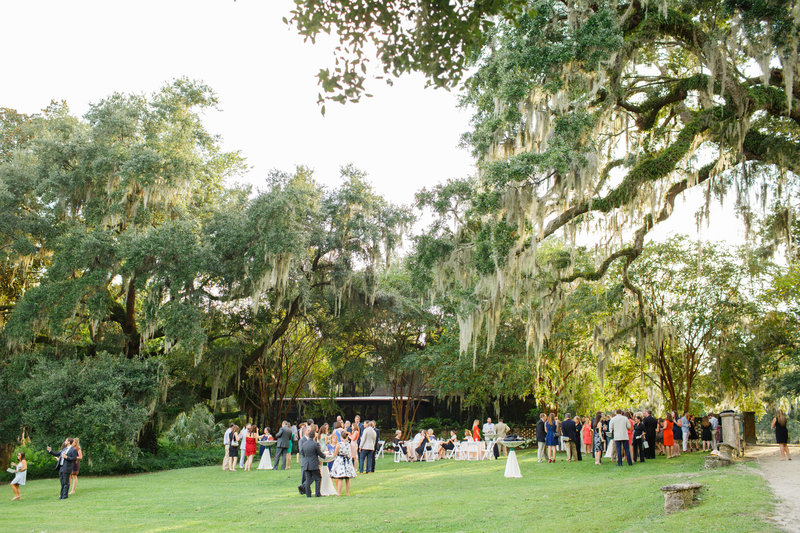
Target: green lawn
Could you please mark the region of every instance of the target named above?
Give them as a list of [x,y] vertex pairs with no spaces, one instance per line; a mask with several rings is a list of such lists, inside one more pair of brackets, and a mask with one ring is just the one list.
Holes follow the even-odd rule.
[[[593,462],[538,464],[534,452],[518,453],[523,479],[504,479],[504,461],[478,462],[393,463],[390,455],[378,463],[376,474],[356,478],[351,497],[304,498],[295,490],[301,473],[296,464],[288,471],[223,472],[219,467],[204,467],[128,476],[81,479],[78,494],[64,501],[58,501],[58,480],[36,480],[23,487],[23,501],[11,503],[12,492],[7,486],[0,506],[0,531],[241,531],[248,528],[286,532],[306,519],[313,530],[338,531],[452,531],[589,531],[680,532],[777,531],[762,520],[774,509],[768,487],[751,465],[743,464],[717,471],[703,471],[701,453],[667,461],[663,457],[639,466],[619,468],[607,462],[598,468]],[[663,497],[658,487],[690,477],[706,486],[696,507],[671,518],[663,517]]]

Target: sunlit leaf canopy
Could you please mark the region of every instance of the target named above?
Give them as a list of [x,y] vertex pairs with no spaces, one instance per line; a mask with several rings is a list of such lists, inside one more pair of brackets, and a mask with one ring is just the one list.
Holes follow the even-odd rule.
[[[705,217],[714,198],[730,199],[749,224],[752,204],[764,203],[789,231],[800,152],[800,82],[797,77],[800,6],[796,1],[654,1],[612,2],[535,0],[530,2],[441,3],[437,2],[359,2],[356,9],[342,2],[298,3],[292,21],[307,36],[336,28],[344,45],[337,52],[338,69],[321,73],[322,88],[338,100],[361,93],[364,75],[346,70],[362,61],[368,46],[375,46],[386,73],[422,71],[434,85],[464,87],[464,103],[475,110],[472,130],[464,136],[480,163],[478,189],[466,201],[455,225],[438,224],[439,236],[425,235],[421,253],[437,272],[437,291],[457,291],[465,296],[461,311],[462,349],[476,340],[485,326],[490,347],[503,305],[537,306],[528,323],[528,339],[534,348],[540,347],[547,328],[548,302],[557,302],[575,279],[599,279],[613,264],[621,265],[623,281],[640,309],[632,325],[643,340],[653,328],[644,311],[640,288],[628,278],[628,269],[641,253],[649,230],[669,217],[679,194],[696,187],[706,196]],[[551,236],[561,237],[571,245],[588,242],[596,257],[591,268],[576,268],[570,260],[558,267],[553,285],[540,287],[536,249]],[[441,19],[458,21],[448,25],[436,25]]]

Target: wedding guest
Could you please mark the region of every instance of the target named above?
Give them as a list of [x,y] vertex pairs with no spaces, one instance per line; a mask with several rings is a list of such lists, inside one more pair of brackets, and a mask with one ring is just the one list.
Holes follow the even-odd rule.
[[673,444],[674,448],[673,453],[674,456],[680,456],[680,446],[682,439],[682,423],[677,411],[672,411],[673,431]]
[[420,429],[420,431],[415,437],[412,446],[414,450],[414,460],[419,461],[423,459],[425,449],[429,441],[427,433],[424,429]]
[[19,452],[17,455],[17,462],[10,465],[15,468],[15,475],[10,484],[14,496],[11,501],[21,500],[20,486],[24,486],[26,484],[27,470],[27,460],[24,452]]
[[631,424],[628,418],[622,414],[622,409],[617,409],[616,414],[611,420],[609,425],[616,448],[617,458],[617,465],[622,467],[622,453],[624,452],[629,466],[632,466],[632,462],[629,443],[628,430]]
[[543,463],[543,458],[545,454],[546,448],[546,426],[545,426],[547,417],[544,413],[540,413],[539,421],[537,422],[536,429],[536,435],[538,449],[537,452],[538,463]]
[[697,443],[698,438],[697,429],[696,419],[693,414],[689,414],[688,417],[690,431],[689,436],[689,445],[690,451],[695,451],[699,450]]
[[400,449],[401,453],[407,457],[410,460],[409,451],[404,441],[401,439],[402,435],[402,430],[396,430],[395,435],[393,442],[394,449]]
[[509,426],[505,424],[502,418],[499,418],[497,423],[494,427],[495,434],[498,441],[494,448],[494,456],[496,460],[501,455],[507,455],[508,451],[507,447],[502,444],[502,442],[506,437],[510,430]]
[[225,453],[223,461],[222,470],[224,471],[229,470],[233,470],[233,466],[231,465],[230,454],[231,435],[235,426],[232,422],[226,431],[225,431],[223,440],[225,449]]
[[658,418],[658,428],[656,436],[656,444],[658,455],[666,455],[666,451],[663,438],[664,432],[664,428],[663,428],[665,420],[664,418]]
[[280,429],[275,436],[277,442],[276,446],[275,457],[273,461],[273,469],[277,469],[278,463],[281,462],[281,469],[283,470],[287,468],[287,456],[290,456],[291,443],[293,435],[289,422],[284,420]]
[[359,463],[359,474],[366,470],[366,474],[374,472],[375,452],[377,441],[377,436],[371,422],[367,421],[364,425],[363,433],[360,438]]
[[650,410],[645,410],[644,413],[643,423],[645,428],[645,438],[648,443],[648,448],[645,449],[645,457],[649,459],[655,459],[656,451],[656,434],[659,426],[658,422]]
[[354,464],[354,468],[360,470],[359,463],[359,455],[358,451],[359,443],[361,435],[359,425],[359,418],[357,414],[355,423],[351,425],[351,455]]
[[711,451],[712,447],[712,441],[711,426],[709,421],[709,417],[707,415],[702,418],[701,423],[701,433],[702,451]]
[[680,419],[681,433],[682,445],[682,449],[683,453],[689,452],[689,439],[691,431],[690,424],[688,417],[688,413],[684,412],[682,417]]
[[548,459],[548,463],[554,463],[556,459],[556,455],[558,443],[556,432],[557,427],[554,413],[551,412],[547,417],[547,421],[545,425],[546,429],[546,440]]
[[333,453],[335,457],[330,473],[331,477],[335,480],[337,497],[341,495],[341,488],[342,480],[345,479],[346,495],[350,496],[350,480],[356,477],[356,472],[353,466],[351,455],[350,437],[348,433],[343,433],[341,441],[336,443]]
[[567,462],[571,462],[576,460],[577,431],[575,422],[569,413],[567,413],[564,420],[561,425],[563,438],[565,447],[566,448]]
[[230,440],[228,450],[228,458],[227,456],[229,466],[228,470],[235,471],[236,460],[239,455],[239,428],[233,423],[231,429]]
[[592,442],[596,465],[600,465],[605,441],[603,430],[603,415],[599,410],[595,416],[594,420],[592,424],[593,430],[593,438]]
[[663,431],[663,445],[666,451],[667,459],[674,457],[675,452],[674,448],[674,425],[672,419],[672,414],[668,412],[665,416],[664,423],[662,427]]
[[474,441],[480,441],[480,435],[479,420],[475,419],[473,423],[472,430],[472,437]]
[[576,426],[576,439],[575,446],[576,448],[575,453],[578,461],[582,461],[582,430],[583,424],[580,416],[574,414],[573,420]]
[[248,433],[249,424],[246,424],[241,430],[239,434],[239,444],[240,442],[239,450],[240,454],[239,467],[244,469],[245,459],[246,461],[245,452],[245,444]]
[[450,437],[445,442],[441,444],[438,451],[440,459],[444,459],[448,451],[453,450],[458,439],[456,432],[454,430],[450,430]]
[[638,462],[636,461],[645,462],[644,446],[643,444],[645,440],[645,428],[642,415],[638,412],[635,417],[636,422],[635,422],[633,430],[633,462]]
[[58,467],[61,486],[60,499],[68,499],[69,479],[73,469],[74,462],[77,457],[77,452],[73,446],[73,438],[67,438],[63,444],[62,449],[58,452],[53,452],[50,446],[47,446],[47,452],[58,458],[57,469]]
[[250,471],[253,460],[256,454],[257,447],[258,427],[253,424],[248,425],[248,430],[245,439],[245,452],[246,460],[244,468],[245,471]]
[[[273,441],[274,437],[272,436],[270,428],[265,426],[263,432],[262,436],[259,438],[259,442],[269,441]],[[260,444],[258,454],[260,458],[266,448],[265,444]]]
[[492,422],[492,419],[489,417],[486,422],[483,426],[482,431],[484,435],[489,434],[494,434],[495,432],[495,426]]
[[775,432],[775,437],[781,452],[781,460],[792,460],[789,452],[788,443],[789,438],[788,435],[787,420],[782,410],[778,409],[771,425]]
[[300,466],[303,473],[302,480],[302,484],[299,488],[303,494],[310,498],[311,496],[311,483],[315,483],[315,496],[320,498],[321,494],[320,490],[322,478],[320,471],[320,463],[319,459],[324,459],[325,455],[319,445],[315,438],[316,434],[313,427],[308,427],[303,440],[298,443],[298,447],[300,455]]
[[582,442],[584,449],[584,453],[588,454],[592,454],[593,450],[593,426],[589,417],[584,416],[582,419]]
[[79,438],[75,437],[73,440],[73,445],[77,451],[78,455],[74,463],[73,470],[70,479],[71,488],[68,494],[75,494],[77,487],[80,462],[83,458],[82,450],[80,444]]
[[714,450],[718,450],[718,444],[719,440],[718,436],[719,422],[716,416],[712,412],[709,415],[709,422],[711,427],[712,441],[712,446]]

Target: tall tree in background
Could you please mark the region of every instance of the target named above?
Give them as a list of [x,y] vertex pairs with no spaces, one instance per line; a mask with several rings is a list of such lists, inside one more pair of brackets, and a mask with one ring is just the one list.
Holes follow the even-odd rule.
[[[291,22],[306,36],[336,28],[344,45],[337,52],[345,67],[320,73],[322,88],[341,101],[361,93],[365,75],[349,70],[362,64],[367,42],[375,44],[384,69],[395,76],[410,70],[422,71],[436,85],[454,85],[473,59],[477,72],[466,81],[464,103],[475,108],[474,127],[465,139],[481,163],[480,186],[454,239],[430,246],[440,253],[439,290],[463,292],[470,301],[460,312],[462,326],[468,326],[462,347],[480,337],[480,324],[487,328],[490,344],[502,309],[509,302],[520,306],[519,293],[536,294],[536,249],[543,241],[560,232],[570,244],[580,230],[599,231],[594,268],[562,271],[560,281],[602,277],[613,264],[620,264],[623,283],[639,302],[638,336],[651,335],[640,288],[633,284],[627,272],[642,251],[646,234],[671,214],[676,197],[688,189],[702,188],[709,199],[736,189],[736,201],[744,215],[762,184],[777,196],[776,207],[787,203],[783,184],[796,180],[800,150],[800,90],[795,73],[798,63],[798,26],[790,0],[767,3],[730,0],[683,2],[565,3],[553,0],[511,1],[446,5],[428,1],[347,3],[343,2],[297,3]],[[531,322],[529,328],[543,332],[544,328]]]

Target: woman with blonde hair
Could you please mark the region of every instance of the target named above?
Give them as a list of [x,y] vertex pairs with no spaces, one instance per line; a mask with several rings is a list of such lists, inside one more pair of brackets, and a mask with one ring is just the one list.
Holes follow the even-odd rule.
[[472,439],[475,441],[480,441],[480,433],[479,420],[475,418],[472,428]]
[[70,480],[71,488],[68,494],[75,494],[78,482],[78,477],[80,462],[83,458],[82,449],[80,445],[79,438],[75,437],[73,440],[73,446],[76,450],[78,454],[77,458],[74,462],[73,466],[73,470],[70,476]]
[[788,437],[787,420],[782,410],[778,409],[771,425],[775,432],[776,441],[779,445],[781,453],[781,460],[791,460],[788,447]]

